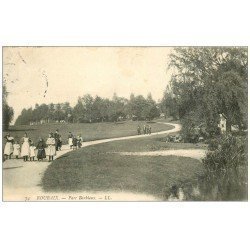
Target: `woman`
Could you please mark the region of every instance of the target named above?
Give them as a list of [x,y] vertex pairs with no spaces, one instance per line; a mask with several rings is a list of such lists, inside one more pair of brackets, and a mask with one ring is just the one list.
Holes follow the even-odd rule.
[[24,137],[22,139],[21,153],[21,157],[22,156],[24,161],[28,161],[29,153],[30,145],[30,141],[29,137],[28,137],[26,132],[25,131]]
[[37,157],[38,161],[42,160],[41,161],[45,158],[46,158],[46,156],[45,149],[46,145],[43,139],[40,137],[36,147],[38,151],[37,153]]
[[10,136],[9,132],[5,137],[6,141],[5,147],[4,149],[4,153],[5,159],[9,159],[7,158],[11,159],[11,155],[13,152],[13,146],[14,138]]
[[55,142],[55,138],[52,137],[52,132],[51,134],[50,132],[49,137],[46,142],[47,146],[47,154],[49,157],[49,162],[54,160],[53,159],[53,158],[56,154]]

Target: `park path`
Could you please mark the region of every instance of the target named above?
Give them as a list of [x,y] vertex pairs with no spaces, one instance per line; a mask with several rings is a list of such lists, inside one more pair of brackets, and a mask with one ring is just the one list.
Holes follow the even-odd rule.
[[[31,200],[37,200],[37,196],[50,195],[42,191],[41,182],[42,177],[50,162],[46,161],[42,162],[24,162],[20,159],[14,159],[12,160],[8,160],[3,163],[3,201],[16,201],[20,200],[23,201],[27,197]],[[83,147],[114,141],[124,140],[147,137],[163,134],[168,134],[181,131],[181,125],[172,123],[158,122],[160,123],[173,126],[173,128],[169,130],[152,133],[151,135],[138,135],[114,138],[107,139],[103,139],[92,141],[84,142],[82,146]],[[127,200],[131,201],[132,200],[140,201],[141,200],[155,200],[155,197],[142,194],[136,194],[121,192],[123,193],[114,193],[110,194],[113,200],[120,200],[122,201]],[[182,152],[178,150],[180,156],[191,157],[197,159],[197,156],[200,160],[200,152],[192,150],[183,150]],[[100,192],[96,193],[84,192],[78,193],[74,192],[73,194],[68,193],[67,195],[72,197],[79,195],[94,196],[98,195],[100,201],[106,195]],[[58,151],[55,159],[59,158],[62,155],[71,151],[67,145],[63,145],[62,151]],[[137,153],[142,153],[153,154],[157,155],[157,151],[153,152],[134,152]],[[169,150],[170,153],[174,153],[175,150]],[[61,195],[65,196],[65,193],[61,193]],[[168,155],[167,152],[163,154]]]

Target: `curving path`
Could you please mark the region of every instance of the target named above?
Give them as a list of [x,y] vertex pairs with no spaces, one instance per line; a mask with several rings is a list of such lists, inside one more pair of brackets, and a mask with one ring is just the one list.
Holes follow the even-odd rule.
[[[19,200],[23,201],[25,197],[30,197],[30,200],[37,200],[37,195],[48,195],[48,193],[44,193],[40,185],[43,174],[51,162],[46,161],[42,162],[24,162],[20,159],[21,160],[16,160],[8,160],[3,163],[3,200],[7,201],[12,200],[16,201]],[[175,126],[171,129],[166,131],[155,132],[150,135],[139,135],[122,137],[106,139],[84,142],[82,146],[83,147],[104,143],[115,141],[124,140],[147,137],[163,134],[169,134],[175,132],[179,132],[181,129],[181,125],[172,123],[158,122],[160,123]],[[130,200],[128,201],[137,200],[155,200],[154,197],[142,194],[122,193],[112,193],[113,200]],[[183,156],[190,157],[197,159],[196,153],[194,151],[196,150],[186,150],[187,152],[182,151],[182,153],[178,150],[171,150],[176,152],[179,151],[179,156]],[[59,151],[56,158],[58,158],[64,154],[71,151],[67,145],[63,145],[62,150],[63,151]],[[133,154],[141,154],[145,153],[148,155],[152,154],[159,155],[159,152],[155,151],[156,152],[136,152]],[[67,194],[75,196],[78,194],[74,192],[73,194]],[[99,191],[98,195],[104,196],[106,194],[101,194]],[[168,151],[165,151],[164,155],[171,155],[166,153]],[[78,193],[82,195],[85,193],[84,192]],[[87,192],[86,195],[90,195],[90,192]],[[61,193],[61,195],[65,196],[65,193]],[[97,193],[93,193],[92,195],[97,195]],[[170,149],[168,152],[173,153]],[[197,157],[200,159],[200,156]]]

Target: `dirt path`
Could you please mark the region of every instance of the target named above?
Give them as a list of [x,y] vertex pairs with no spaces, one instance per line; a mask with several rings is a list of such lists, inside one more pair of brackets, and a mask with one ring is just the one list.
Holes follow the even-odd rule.
[[188,157],[196,159],[201,161],[202,159],[203,158],[204,158],[206,151],[202,149],[178,149],[174,150],[166,150],[156,151],[138,152],[114,152],[117,154],[127,156],[175,156]]
[[[99,201],[105,200],[106,194],[101,192],[95,193],[85,192],[69,194],[71,193],[64,194],[66,193],[51,194],[43,192],[41,185],[41,179],[50,162],[46,161],[42,162],[24,162],[20,159],[18,160],[12,159],[14,160],[8,160],[3,163],[3,199],[6,201],[13,200],[15,201],[19,200],[24,201],[26,196],[31,200],[37,200],[37,196],[59,195],[59,198],[69,200],[67,196],[77,196],[81,195],[97,197]],[[117,138],[103,139],[94,141],[84,142],[82,146],[85,147],[98,144],[105,143],[113,141],[124,140],[147,137],[163,134],[167,134],[175,132],[179,132],[181,130],[181,126],[182,125],[178,124],[159,122],[160,123],[174,126],[174,128],[166,131],[156,132],[149,135],[140,135],[121,137]],[[112,200],[135,200],[140,201],[151,200],[155,200],[155,198],[144,194],[134,194],[124,192],[120,193],[112,193]],[[161,155],[171,155],[186,156],[188,150],[169,150],[169,154],[165,151],[145,152],[135,152],[134,154],[141,154],[146,153],[146,155],[152,154],[157,155],[157,152]],[[59,151],[56,157],[57,158],[71,151],[66,144],[62,147],[62,151]],[[195,156],[201,154],[201,152],[192,153]],[[189,157],[192,157],[189,151]]]

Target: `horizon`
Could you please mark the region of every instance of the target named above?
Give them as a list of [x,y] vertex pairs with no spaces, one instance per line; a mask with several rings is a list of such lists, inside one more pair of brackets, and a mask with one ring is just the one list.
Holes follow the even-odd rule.
[[168,57],[172,50],[172,47],[3,47],[3,75],[9,95],[8,96],[8,103],[14,110],[14,115],[13,124],[24,108],[34,108],[36,104],[44,104],[69,102],[71,106],[75,106],[79,97],[88,94],[94,97],[98,96],[111,99],[115,92],[120,97],[129,98],[131,94],[144,96],[146,98],[150,92],[156,102],[161,99],[170,79],[171,73],[167,71],[168,61]]

